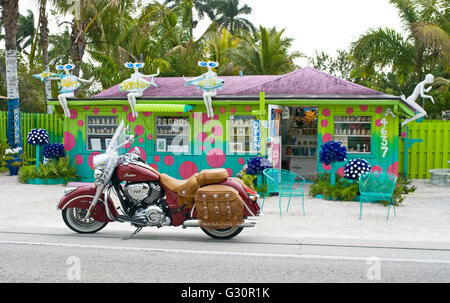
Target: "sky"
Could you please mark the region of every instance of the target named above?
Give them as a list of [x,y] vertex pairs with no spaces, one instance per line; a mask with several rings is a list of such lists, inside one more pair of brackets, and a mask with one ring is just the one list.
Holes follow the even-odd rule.
[[[365,34],[370,28],[387,27],[403,33],[403,29],[396,8],[386,0],[270,0],[241,0],[240,3],[249,5],[253,10],[252,15],[243,16],[250,20],[255,26],[274,27],[278,30],[285,29],[284,36],[293,38],[292,51],[299,51],[307,56],[313,56],[315,51],[324,51],[333,57],[338,49],[348,50],[350,43],[356,41],[360,35]],[[22,14],[26,14],[27,9],[33,10],[36,20],[38,16],[38,8],[35,0],[19,0],[19,9]],[[205,16],[204,20],[200,22],[194,34],[199,36],[209,25],[209,19]],[[55,18],[50,17],[50,31],[58,31]],[[308,64],[306,59],[297,59],[296,63],[302,67]]]

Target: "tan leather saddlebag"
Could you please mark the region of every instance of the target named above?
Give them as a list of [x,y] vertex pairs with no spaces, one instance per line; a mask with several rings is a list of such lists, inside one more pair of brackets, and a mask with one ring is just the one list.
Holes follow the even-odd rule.
[[195,195],[195,202],[197,211],[197,215],[200,222],[200,227],[211,229],[221,229],[235,227],[243,223],[244,222],[243,215],[244,203],[243,199],[239,196],[239,192],[235,189],[228,186],[220,185],[209,185],[199,189]]

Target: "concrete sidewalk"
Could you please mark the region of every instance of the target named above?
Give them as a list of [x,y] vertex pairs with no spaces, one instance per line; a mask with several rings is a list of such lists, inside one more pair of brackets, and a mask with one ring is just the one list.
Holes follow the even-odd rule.
[[[245,237],[262,236],[298,239],[303,238],[322,238],[415,241],[450,243],[450,187],[441,187],[433,185],[427,180],[413,180],[413,184],[417,187],[416,192],[408,194],[400,206],[396,208],[397,217],[393,216],[392,208],[388,222],[386,218],[388,208],[378,203],[364,203],[362,220],[358,220],[359,214],[359,202],[336,202],[313,198],[306,196],[305,201],[306,216],[302,215],[300,198],[292,199],[289,213],[286,215],[287,198],[282,198],[282,218],[279,214],[278,197],[267,198],[264,207],[264,215],[260,217],[255,228],[248,228],[242,233]],[[0,225],[8,226],[10,230],[14,226],[65,227],[60,214],[56,207],[65,187],[61,185],[38,185],[20,184],[15,176],[0,176],[0,202],[2,209],[0,213]],[[111,223],[103,230],[121,230],[132,233],[133,229],[129,224]],[[169,232],[196,233],[202,232],[195,228],[183,230],[179,228],[170,227],[158,229],[158,233],[164,230]],[[151,232],[152,228],[147,228],[147,232]],[[310,184],[305,184],[306,190]]]

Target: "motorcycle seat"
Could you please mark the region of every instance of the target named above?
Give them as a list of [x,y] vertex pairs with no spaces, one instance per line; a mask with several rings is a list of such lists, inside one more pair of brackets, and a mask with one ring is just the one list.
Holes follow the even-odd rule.
[[207,169],[203,170],[198,174],[197,179],[200,187],[202,187],[208,185],[215,184],[223,182],[227,180],[229,175],[227,170],[222,168],[219,168],[215,169]]
[[185,196],[193,196],[199,187],[202,187],[207,185],[220,183],[226,181],[228,178],[228,173],[226,169],[205,169],[200,172],[193,175],[189,178],[185,180],[176,179],[166,174],[160,174],[160,182],[164,185],[170,190],[177,193],[181,194]]
[[199,187],[197,180],[197,174],[192,175],[191,177],[185,180],[182,180],[171,177],[169,175],[165,174],[160,174],[160,182],[171,191],[177,193],[189,194],[193,195],[197,190]]

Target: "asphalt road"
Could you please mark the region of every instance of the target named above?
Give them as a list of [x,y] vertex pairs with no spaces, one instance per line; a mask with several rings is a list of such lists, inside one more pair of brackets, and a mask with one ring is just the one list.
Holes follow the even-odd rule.
[[232,240],[212,240],[198,229],[183,230],[177,228],[159,229],[145,229],[132,239],[124,239],[134,231],[131,227],[120,229],[106,228],[95,235],[81,235],[64,228],[6,226],[0,226],[0,282],[143,282],[166,283],[265,283],[356,282],[368,283],[381,282],[385,283],[412,282],[450,282],[450,247],[446,244],[415,243],[395,241],[381,241],[333,239],[299,239],[245,235],[245,231]]

